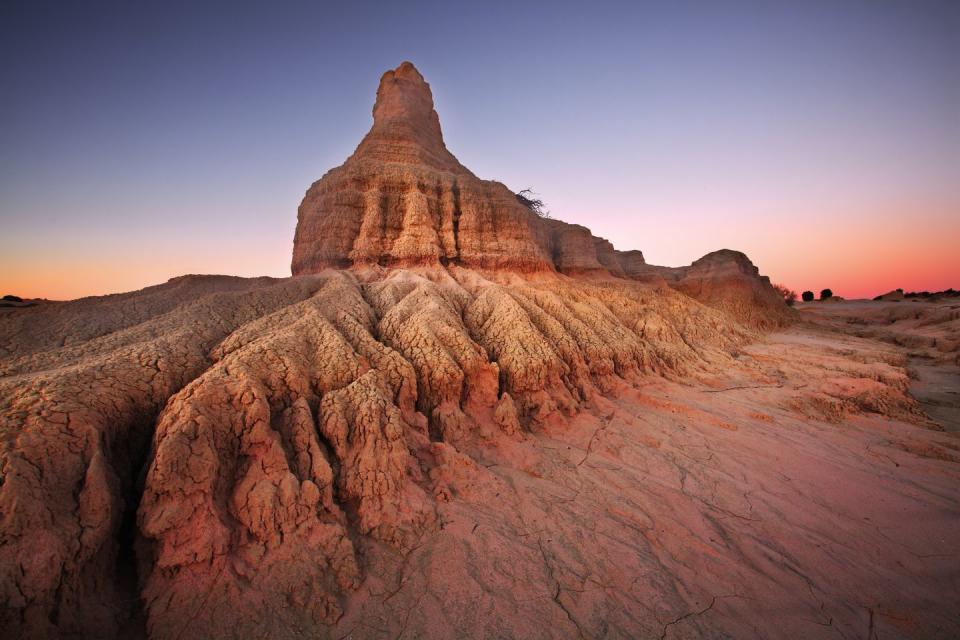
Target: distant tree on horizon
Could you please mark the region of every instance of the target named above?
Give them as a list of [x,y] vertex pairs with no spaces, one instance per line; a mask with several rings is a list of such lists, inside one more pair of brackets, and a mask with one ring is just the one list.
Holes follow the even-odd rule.
[[802,300],[806,302],[809,302],[814,300],[814,293],[811,291],[807,290],[802,293]]
[[820,293],[820,300],[825,300],[830,298],[834,295],[831,289],[827,288],[828,289],[823,289]]

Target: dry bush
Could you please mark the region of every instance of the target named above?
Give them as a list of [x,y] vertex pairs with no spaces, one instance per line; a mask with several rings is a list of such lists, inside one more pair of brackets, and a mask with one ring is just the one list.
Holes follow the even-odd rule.
[[773,286],[779,295],[783,298],[785,303],[789,306],[793,306],[797,299],[797,294],[796,292],[781,284],[774,284]]

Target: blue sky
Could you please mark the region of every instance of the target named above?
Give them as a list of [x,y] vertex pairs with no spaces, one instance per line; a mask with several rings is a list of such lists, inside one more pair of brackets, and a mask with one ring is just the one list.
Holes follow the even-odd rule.
[[309,184],[348,156],[370,125],[370,111],[380,73],[409,58],[431,83],[448,146],[475,174],[539,192],[555,217],[588,226],[620,249],[640,248],[654,264],[685,264],[721,246],[743,250],[768,274],[793,286],[864,296],[882,287],[929,288],[958,286],[960,271],[960,2],[496,3],[244,3],[7,1],[0,10],[0,290],[58,298],[134,289],[190,272],[287,276],[297,206]]

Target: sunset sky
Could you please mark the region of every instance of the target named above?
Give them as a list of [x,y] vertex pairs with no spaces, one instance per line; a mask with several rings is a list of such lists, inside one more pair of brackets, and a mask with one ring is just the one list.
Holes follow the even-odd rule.
[[721,247],[742,250],[772,279],[798,290],[828,288],[845,297],[872,296],[896,287],[919,290],[960,288],[960,2],[885,1],[589,3],[454,2],[336,3],[53,2],[16,0],[0,3],[0,294],[61,299],[138,289],[186,273],[287,276],[297,207],[308,185],[347,158],[368,128],[380,73],[409,58],[431,83],[449,149],[476,174],[540,193],[554,217],[587,226],[620,249],[642,249],[649,262],[676,267]]

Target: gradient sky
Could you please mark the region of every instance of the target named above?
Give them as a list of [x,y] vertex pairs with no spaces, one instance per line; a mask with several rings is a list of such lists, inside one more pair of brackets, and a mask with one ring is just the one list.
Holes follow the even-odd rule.
[[681,266],[719,247],[743,250],[771,278],[798,290],[831,287],[839,296],[871,296],[896,287],[933,290],[960,286],[960,2],[884,1],[589,3],[458,2],[334,3],[59,2],[4,0],[0,8],[0,292],[59,299],[136,289],[186,273],[286,276],[289,268],[297,206],[309,184],[347,157],[367,130],[379,75],[409,58],[431,83],[449,149],[479,176],[541,193],[554,217],[587,226],[620,249],[641,248],[650,263]]

